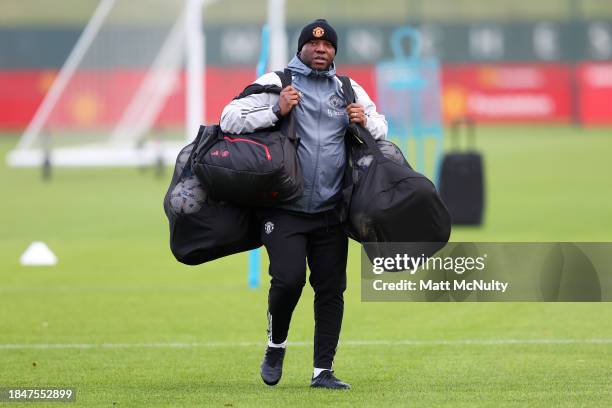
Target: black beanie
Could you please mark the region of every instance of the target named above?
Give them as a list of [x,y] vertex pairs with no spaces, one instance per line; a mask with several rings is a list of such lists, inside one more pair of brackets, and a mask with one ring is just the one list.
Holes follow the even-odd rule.
[[337,54],[337,36],[336,32],[325,19],[318,19],[306,25],[302,30],[298,42],[298,52],[300,52],[305,43],[314,40],[322,39],[330,42],[333,46]]

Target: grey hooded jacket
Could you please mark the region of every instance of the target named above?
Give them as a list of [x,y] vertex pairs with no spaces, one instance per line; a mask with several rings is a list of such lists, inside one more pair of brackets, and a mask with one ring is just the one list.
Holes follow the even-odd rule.
[[[292,85],[300,94],[299,104],[293,108],[291,114],[295,115],[296,135],[301,139],[297,153],[304,179],[304,193],[298,200],[280,207],[286,209],[308,213],[316,213],[331,209],[339,202],[345,163],[344,133],[349,121],[342,91],[342,85],[336,74],[334,64],[326,71],[312,70],[296,56],[287,64],[292,73]],[[221,129],[225,132],[239,134],[273,126],[278,120],[272,109],[279,99],[278,94],[257,94],[234,100],[224,108],[220,122]],[[351,80],[355,94],[356,102],[363,105],[367,119],[366,127],[376,139],[385,139],[387,132],[387,124],[384,116],[377,113],[375,105],[364,90],[355,82]],[[281,85],[280,78],[273,72],[258,78],[255,82],[262,85]],[[289,120],[284,120],[281,126],[287,126]]]

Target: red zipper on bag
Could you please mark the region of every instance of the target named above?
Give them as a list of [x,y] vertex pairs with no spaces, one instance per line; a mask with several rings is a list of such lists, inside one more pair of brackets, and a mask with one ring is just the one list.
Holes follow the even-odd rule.
[[270,161],[272,160],[268,147],[264,144],[248,139],[242,138],[232,138],[228,136],[224,136],[224,139],[228,141],[233,143],[236,142],[245,142],[257,145],[263,147],[265,151],[267,160]]

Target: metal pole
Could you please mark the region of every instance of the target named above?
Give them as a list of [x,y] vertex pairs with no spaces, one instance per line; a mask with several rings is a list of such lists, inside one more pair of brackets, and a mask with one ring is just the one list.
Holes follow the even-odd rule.
[[287,39],[285,23],[285,0],[268,0],[268,24],[270,35],[270,47],[269,70],[283,70],[288,62],[288,58]]
[[204,37],[202,19],[204,0],[186,0],[185,23],[187,72],[186,113],[186,140],[191,142],[197,133],[200,125],[204,122],[205,115],[204,86],[205,66]]

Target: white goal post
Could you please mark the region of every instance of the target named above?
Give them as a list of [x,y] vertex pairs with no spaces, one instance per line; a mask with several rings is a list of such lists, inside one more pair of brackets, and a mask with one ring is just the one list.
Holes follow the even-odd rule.
[[[145,166],[162,161],[167,164],[173,163],[180,148],[194,137],[205,116],[205,40],[203,26],[203,14],[208,6],[221,0],[101,0],[15,149],[8,154],[7,163],[12,166],[22,167],[41,166],[47,159],[54,166],[78,167],[91,166]],[[272,70],[285,65],[287,52],[284,8],[285,0],[268,0],[268,22],[272,40],[269,66]],[[179,86],[184,87],[185,101],[184,117],[181,128],[154,129],[158,117],[165,104]],[[169,138],[163,132],[184,136]]]

